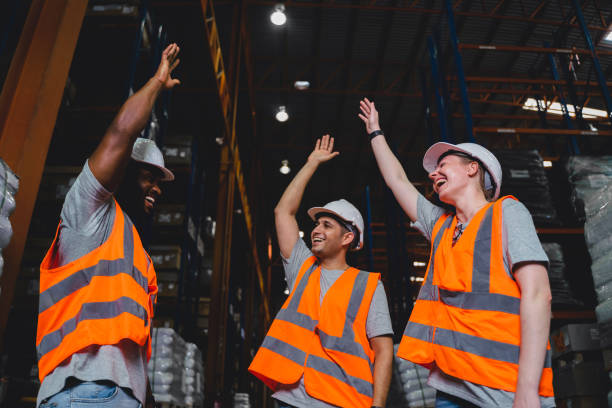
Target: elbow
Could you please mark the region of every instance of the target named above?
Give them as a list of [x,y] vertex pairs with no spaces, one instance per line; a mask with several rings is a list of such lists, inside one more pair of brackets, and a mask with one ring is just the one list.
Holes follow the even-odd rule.
[[278,205],[274,208],[274,214],[275,218],[282,214],[286,212],[280,204],[276,204]]

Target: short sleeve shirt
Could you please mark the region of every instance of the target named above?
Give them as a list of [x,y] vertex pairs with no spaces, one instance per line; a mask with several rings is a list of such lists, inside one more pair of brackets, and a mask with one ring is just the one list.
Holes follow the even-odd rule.
[[[548,259],[541,245],[530,213],[523,204],[515,200],[503,200],[502,206],[503,220],[503,232],[502,243],[504,250],[504,263],[509,271],[513,271],[518,264],[531,262],[548,264]],[[481,407],[495,407],[511,408],[514,400],[514,393],[473,383],[447,375],[434,365],[428,379],[428,385],[438,390],[463,399]],[[419,230],[430,242],[435,223],[445,213],[444,209],[433,204],[420,194],[417,203],[417,220],[412,225]],[[540,397],[541,408],[555,407],[554,397]]]
[[[371,302],[366,322],[366,333],[369,338],[386,335],[393,335],[387,300],[383,284],[379,281]],[[299,408],[327,408],[335,406],[309,396],[304,388],[303,377],[297,383],[288,385],[281,385],[281,388],[271,396],[276,399]],[[302,264],[313,254],[300,237],[296,243],[289,258],[283,260],[286,282],[290,291],[292,290]],[[328,270],[321,268],[320,290],[320,302],[327,291],[344,271],[340,270]]]

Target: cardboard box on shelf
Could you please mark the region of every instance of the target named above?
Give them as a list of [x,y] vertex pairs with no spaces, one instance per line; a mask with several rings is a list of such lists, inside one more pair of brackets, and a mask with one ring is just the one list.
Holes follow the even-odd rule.
[[185,215],[186,210],[184,205],[162,205],[157,208],[154,217],[154,225],[159,226],[179,226],[179,227],[184,225]]
[[153,262],[156,269],[180,269],[181,255],[181,247],[174,245],[167,246],[152,246],[149,251],[149,254]]
[[552,333],[550,337],[550,341],[552,350],[552,357],[556,358],[567,353],[587,351],[600,349],[600,334],[598,326],[595,322],[591,324],[570,324],[562,327]]
[[178,285],[176,282],[168,281],[159,281],[158,279],[158,297],[177,297],[178,295]]

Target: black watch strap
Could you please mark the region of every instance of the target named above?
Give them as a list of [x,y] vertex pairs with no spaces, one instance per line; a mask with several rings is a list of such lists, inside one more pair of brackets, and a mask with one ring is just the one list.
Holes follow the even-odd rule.
[[379,129],[374,131],[369,134],[370,140],[379,135],[384,135],[384,133],[383,131]]

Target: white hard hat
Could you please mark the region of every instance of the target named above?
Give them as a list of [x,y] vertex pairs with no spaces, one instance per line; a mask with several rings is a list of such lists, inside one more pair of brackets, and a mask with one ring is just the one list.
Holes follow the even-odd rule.
[[360,250],[363,246],[363,241],[364,221],[358,209],[345,199],[341,199],[327,203],[324,207],[316,207],[310,208],[307,212],[311,219],[317,221],[317,214],[325,215],[325,213],[334,215],[342,220],[347,224],[357,229],[359,234],[359,243],[355,248],[351,248],[351,250]]
[[169,181],[174,180],[174,174],[169,170],[165,166],[163,155],[161,151],[153,140],[139,137],[136,140],[133,146],[131,157],[135,161],[151,165],[161,170],[164,176],[161,181]]
[[485,189],[495,188],[495,192],[493,196],[494,201],[499,197],[502,178],[502,169],[500,164],[496,157],[489,150],[478,144],[472,143],[461,143],[456,145],[443,142],[438,142],[431,146],[425,154],[423,161],[423,166],[428,173],[433,172],[436,168],[440,157],[445,153],[449,151],[458,151],[479,160],[485,168]]

